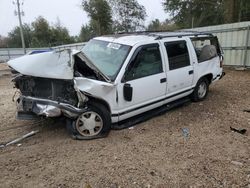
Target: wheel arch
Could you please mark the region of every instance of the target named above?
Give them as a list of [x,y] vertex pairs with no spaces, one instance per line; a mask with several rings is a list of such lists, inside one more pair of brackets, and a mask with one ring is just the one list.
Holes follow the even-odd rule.
[[104,100],[99,98],[97,98],[93,96],[87,96],[89,100],[87,103],[97,103],[101,104],[106,107],[109,112],[110,113],[111,113],[111,109],[109,104]]
[[206,78],[209,84],[211,84],[212,83],[213,75],[212,73],[207,73],[209,74],[206,74],[200,77],[200,79],[198,81],[203,78]]

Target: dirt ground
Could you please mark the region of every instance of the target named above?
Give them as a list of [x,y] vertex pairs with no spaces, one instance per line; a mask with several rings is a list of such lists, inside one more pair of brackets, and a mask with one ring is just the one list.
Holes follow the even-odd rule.
[[[220,81],[211,86],[209,95],[205,101],[198,103],[191,103],[168,112],[145,122],[137,125],[132,129],[126,129],[118,131],[112,130],[107,138],[88,141],[80,141],[72,140],[67,133],[63,122],[48,121],[21,121],[15,119],[15,103],[11,101],[15,91],[12,86],[9,75],[4,71],[0,72],[0,142],[6,142],[34,130],[41,130],[38,134],[25,140],[18,145],[17,144],[0,149],[0,187],[6,188],[11,187],[63,187],[101,188],[108,187],[113,188],[154,187],[158,188],[177,187],[243,187],[250,188],[250,113],[242,111],[250,108],[250,71],[237,71],[226,69],[227,75]],[[237,128],[248,129],[245,135],[230,131],[230,126]],[[189,138],[184,138],[181,128],[188,128],[190,133]],[[8,68],[0,63],[0,70]]]

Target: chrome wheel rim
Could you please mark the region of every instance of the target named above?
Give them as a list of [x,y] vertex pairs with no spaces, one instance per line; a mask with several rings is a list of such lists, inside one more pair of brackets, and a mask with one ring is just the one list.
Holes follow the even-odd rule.
[[101,117],[95,112],[91,111],[88,111],[79,116],[76,122],[76,128],[79,133],[83,136],[90,137],[90,136],[94,136],[98,135],[101,131],[103,127],[103,121]]
[[198,90],[198,96],[200,99],[204,97],[205,97],[207,91],[207,87],[205,82],[203,82],[199,85]]

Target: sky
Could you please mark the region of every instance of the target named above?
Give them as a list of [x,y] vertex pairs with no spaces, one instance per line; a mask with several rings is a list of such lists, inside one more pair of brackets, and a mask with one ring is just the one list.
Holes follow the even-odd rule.
[[[30,23],[34,21],[38,16],[43,16],[51,24],[56,23],[59,17],[60,22],[68,29],[71,35],[78,35],[80,31],[81,26],[88,23],[88,18],[86,13],[82,10],[81,5],[81,0],[20,0],[20,3],[24,5],[21,6],[25,14],[22,18],[23,23]],[[0,35],[7,36],[9,31],[11,31],[14,27],[19,25],[18,17],[14,15],[14,11],[17,9],[15,4],[12,3],[17,0],[0,0]],[[147,12],[147,16],[145,24],[147,24],[152,20],[158,18],[161,22],[167,18],[167,14],[163,10],[162,4],[162,0],[138,0],[139,3],[145,6]]]

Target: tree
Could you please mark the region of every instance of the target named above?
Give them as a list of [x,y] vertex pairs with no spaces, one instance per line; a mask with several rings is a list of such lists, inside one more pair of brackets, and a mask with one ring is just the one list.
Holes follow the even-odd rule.
[[137,2],[137,0],[109,0],[109,2],[112,8],[113,12],[114,27],[113,28],[115,32],[123,32],[121,31],[130,32],[143,29],[144,29],[144,22],[147,15],[146,12],[145,7]]
[[44,18],[40,16],[30,25],[32,25],[33,31],[32,30],[33,35],[31,43],[33,47],[42,47],[51,46],[51,34],[52,34],[48,21]]
[[[18,26],[13,29],[13,30],[8,33],[8,46],[13,48],[17,48],[22,47],[21,37],[20,32],[20,27]],[[28,47],[32,46],[31,45],[32,33],[30,25],[26,24],[23,25],[23,30],[25,42],[25,46]]]
[[244,21],[250,21],[250,1],[248,0],[190,0],[164,0],[163,6],[165,11],[170,13],[176,23],[181,27],[185,27],[185,28],[194,26],[194,27],[214,25],[220,24],[237,22]]
[[154,19],[156,20],[152,20],[149,24],[147,28],[148,31],[170,31],[178,29],[178,28],[174,23],[167,19],[163,22],[159,22],[161,21],[158,19]]
[[81,28],[80,34],[79,37],[79,41],[84,42],[88,41],[95,36],[95,34],[93,28],[89,27],[91,26],[87,24],[85,26],[84,24]]
[[[73,43],[76,41],[75,38],[70,36],[68,31],[66,27],[63,26],[58,18],[57,23],[51,26],[48,22],[47,20],[40,16],[35,21],[30,24],[32,25],[26,24],[23,25],[24,36],[26,47],[49,47],[53,46],[58,45]],[[15,27],[12,31],[8,33],[8,36],[7,40],[9,48],[10,47],[22,47],[20,34],[19,27]]]
[[165,11],[170,13],[175,23],[181,27],[187,28],[188,27],[192,27],[204,26],[220,24],[224,23],[224,17],[223,0],[169,0],[165,0],[163,4],[164,8]]
[[75,42],[74,38],[70,36],[67,28],[63,26],[62,25],[59,19],[58,17],[57,22],[54,26],[51,26],[50,29],[51,31],[50,42],[52,45],[52,46],[73,43]]
[[74,38],[70,36],[68,31],[66,27],[63,27],[59,19],[58,19],[56,24],[51,26],[46,19],[40,16],[33,22],[32,23],[32,39],[31,43],[32,47],[49,47],[59,45],[67,44],[75,42]]
[[8,48],[8,38],[0,35],[0,48]]
[[244,21],[249,21],[250,19],[250,1],[248,0],[224,0],[224,14],[225,22],[228,23]]
[[111,33],[112,29],[112,18],[111,9],[109,5],[106,0],[83,0],[82,4],[84,11],[86,11],[88,15],[90,18],[90,27],[92,30],[91,32],[95,33],[95,35],[102,35]]

